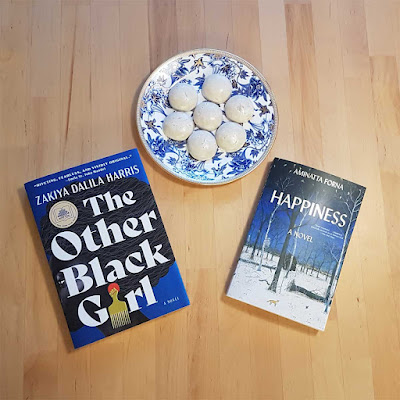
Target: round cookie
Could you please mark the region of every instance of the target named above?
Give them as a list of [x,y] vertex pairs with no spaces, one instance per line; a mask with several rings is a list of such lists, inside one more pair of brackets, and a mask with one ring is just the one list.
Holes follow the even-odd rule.
[[200,128],[206,130],[211,131],[217,129],[220,125],[222,121],[222,112],[220,108],[215,104],[211,102],[203,102],[195,107],[193,116],[195,124]]
[[210,101],[220,104],[225,102],[231,95],[232,91],[232,87],[231,83],[227,77],[223,75],[219,74],[213,74],[206,77],[202,87],[202,93],[205,98]]
[[205,161],[213,158],[217,151],[217,144],[215,138],[213,134],[207,131],[203,130],[195,130],[189,137],[187,141],[187,148],[191,156],[196,159],[200,161]]
[[233,152],[237,151],[242,148],[246,141],[246,133],[244,128],[240,125],[236,123],[232,122],[226,122],[217,129],[216,135],[216,141],[219,147],[223,150],[227,152]]
[[226,117],[232,121],[239,123],[244,123],[250,120],[254,113],[254,107],[251,99],[245,96],[241,95],[237,95],[230,98],[225,105],[225,113]]
[[196,88],[186,83],[179,83],[172,87],[169,92],[168,97],[169,102],[172,108],[179,111],[191,111],[197,105],[198,95]]
[[173,112],[166,117],[163,123],[163,131],[166,136],[171,139],[179,141],[186,140],[190,135],[193,131],[194,125],[192,118],[187,114],[183,112]]

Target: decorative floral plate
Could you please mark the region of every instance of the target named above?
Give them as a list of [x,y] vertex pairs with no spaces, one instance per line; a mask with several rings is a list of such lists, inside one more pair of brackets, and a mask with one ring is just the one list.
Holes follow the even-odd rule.
[[[276,104],[273,94],[267,82],[260,72],[249,63],[238,56],[223,51],[210,49],[199,49],[177,55],[160,65],[150,76],[145,83],[139,96],[137,111],[137,120],[138,130],[146,149],[157,163],[167,171],[179,178],[191,182],[209,185],[224,184],[240,178],[252,171],[263,161],[270,150],[275,139],[278,120]],[[233,153],[227,153],[219,149],[211,161],[197,161],[190,156],[187,150],[185,141],[180,142],[169,139],[163,134],[162,125],[166,116],[174,111],[169,104],[168,95],[170,88],[179,82],[189,83],[198,89],[200,103],[205,100],[201,94],[201,88],[205,77],[213,73],[223,74],[230,79],[233,89],[232,95],[242,94],[251,98],[255,107],[255,113],[251,120],[243,125],[247,134],[247,139],[243,148]],[[223,112],[225,105],[220,105]],[[224,114],[223,121],[227,120]]]

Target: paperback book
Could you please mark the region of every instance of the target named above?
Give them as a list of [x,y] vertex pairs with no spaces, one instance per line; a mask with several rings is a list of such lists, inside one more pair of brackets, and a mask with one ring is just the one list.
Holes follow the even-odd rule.
[[75,349],[189,305],[189,301],[158,209],[137,150],[135,149],[72,168],[26,183],[25,187],[66,319]]
[[273,162],[227,293],[228,296],[303,324],[318,330],[324,331],[344,259],[361,205],[365,191],[364,187],[307,166],[276,158]]

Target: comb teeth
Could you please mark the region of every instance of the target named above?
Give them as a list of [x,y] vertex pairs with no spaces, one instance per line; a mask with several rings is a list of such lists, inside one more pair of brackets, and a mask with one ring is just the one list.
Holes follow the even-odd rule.
[[119,327],[130,324],[131,322],[129,314],[127,310],[126,310],[110,315],[112,325],[113,329],[119,328]]

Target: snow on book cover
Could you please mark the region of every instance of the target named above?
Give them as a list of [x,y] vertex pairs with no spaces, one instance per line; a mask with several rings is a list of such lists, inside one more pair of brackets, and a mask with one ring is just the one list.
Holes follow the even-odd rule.
[[72,168],[26,183],[25,186],[75,348],[80,347],[147,321],[189,305],[189,301],[158,209],[137,150],[135,149]]
[[364,187],[312,168],[285,160],[276,158],[273,162],[235,271],[227,293],[231,297],[319,330],[324,330],[344,259],[365,192]]

